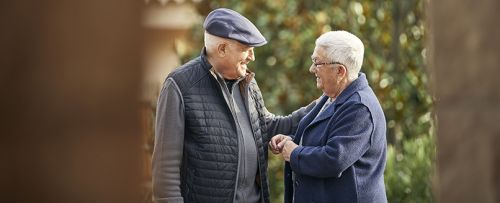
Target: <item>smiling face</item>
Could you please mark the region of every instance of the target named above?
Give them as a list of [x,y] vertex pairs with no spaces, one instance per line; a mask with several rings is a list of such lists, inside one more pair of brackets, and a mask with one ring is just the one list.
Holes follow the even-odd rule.
[[317,88],[322,90],[325,95],[335,98],[340,92],[342,84],[341,82],[345,75],[342,69],[342,64],[334,63],[326,57],[326,53],[324,47],[316,46],[313,53],[312,57],[313,62],[309,70],[312,73],[316,76],[316,84]]
[[220,63],[218,64],[217,71],[226,79],[236,79],[242,77],[246,75],[247,68],[247,64],[255,60],[254,52],[253,47],[247,46],[235,41],[232,41],[225,44],[224,48],[219,48],[220,53],[222,57]]

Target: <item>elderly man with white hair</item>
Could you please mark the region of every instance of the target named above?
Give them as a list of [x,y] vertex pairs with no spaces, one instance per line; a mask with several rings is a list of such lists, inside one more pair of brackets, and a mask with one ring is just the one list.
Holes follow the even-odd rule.
[[360,72],[363,60],[364,46],[360,39],[354,35],[345,31],[332,31],[323,34],[316,41],[316,46],[312,55],[312,64],[309,71],[316,76],[316,86],[323,91],[323,95],[319,98],[316,106],[300,121],[299,126],[295,134],[289,136],[281,134],[274,136],[270,143],[271,150],[276,154],[281,152],[286,163],[285,168],[285,203],[293,203],[306,202],[343,203],[347,202],[370,203],[387,202],[384,180],[384,172],[386,160],[386,123],[384,113],[376,96],[367,81],[365,74]]
[[245,17],[233,10],[222,8],[212,11],[206,18],[203,25],[205,31],[205,46],[200,55],[175,70],[167,77],[158,100],[154,149],[152,162],[153,196],[155,202],[164,203],[198,203],[214,202],[221,203],[270,203],[267,170],[267,148],[270,136],[279,133],[291,133],[295,131],[300,120],[314,105],[313,103],[307,108],[302,108],[287,116],[275,116],[267,111],[254,75],[246,65],[255,60],[254,48],[268,43],[260,31]]

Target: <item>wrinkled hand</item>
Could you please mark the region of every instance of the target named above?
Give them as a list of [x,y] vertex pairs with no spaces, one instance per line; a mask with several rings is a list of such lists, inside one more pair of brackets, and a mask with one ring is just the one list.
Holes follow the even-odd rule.
[[[273,154],[278,154],[282,152],[283,146],[284,143],[281,142],[288,140],[292,141],[291,140],[293,139],[289,136],[287,136],[282,134],[278,134],[272,137],[270,142],[269,143],[269,147],[271,150]],[[279,144],[282,143],[281,145]]]
[[282,142],[277,145],[282,145],[282,156],[285,161],[290,161],[290,157],[293,150],[299,146],[292,141],[290,140],[283,140]]

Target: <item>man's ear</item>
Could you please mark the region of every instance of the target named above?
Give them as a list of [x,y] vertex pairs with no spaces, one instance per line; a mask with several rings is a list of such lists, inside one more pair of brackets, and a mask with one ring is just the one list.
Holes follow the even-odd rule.
[[221,57],[224,57],[226,54],[228,50],[228,46],[227,43],[223,42],[224,43],[219,43],[217,46],[217,55]]
[[340,64],[339,63],[339,68],[337,70],[337,74],[342,77],[348,76],[347,75],[347,70],[345,66]]

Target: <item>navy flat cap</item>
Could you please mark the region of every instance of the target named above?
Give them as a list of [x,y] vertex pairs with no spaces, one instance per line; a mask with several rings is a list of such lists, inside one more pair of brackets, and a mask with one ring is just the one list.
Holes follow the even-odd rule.
[[209,13],[204,22],[203,27],[208,33],[224,38],[236,40],[237,41],[248,46],[254,47],[258,47],[263,45],[267,43],[265,38],[256,27],[255,25],[246,18],[237,12],[229,9],[223,8],[219,8]]

